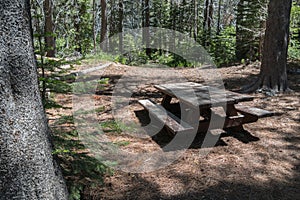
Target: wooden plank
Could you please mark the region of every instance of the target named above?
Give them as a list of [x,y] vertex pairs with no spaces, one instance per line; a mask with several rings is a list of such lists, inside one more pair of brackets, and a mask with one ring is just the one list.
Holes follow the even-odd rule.
[[254,107],[238,105],[235,105],[236,110],[241,113],[246,115],[249,114],[247,115],[252,115],[257,117],[260,118],[272,116],[274,115],[274,113],[266,110]]
[[251,96],[223,90],[215,87],[205,86],[201,84],[197,83],[189,82],[185,82],[183,83],[173,83],[169,84],[155,85],[155,88],[163,93],[168,95],[172,97],[178,98],[180,100],[193,107],[199,107],[201,108],[224,105],[225,103],[229,104],[233,104],[244,101],[250,101],[254,98]]
[[161,106],[154,103],[149,100],[139,100],[138,102],[147,110],[148,110],[150,114],[151,114],[155,117],[161,122],[165,124],[165,126],[171,130],[175,134],[179,132],[193,130],[194,128],[188,124],[178,118],[178,117],[166,110]]
[[251,101],[255,98],[254,97],[249,95],[241,94],[234,92],[230,91],[226,91],[227,96],[230,98],[232,98],[236,100],[236,103],[246,101]]
[[[154,87],[164,94],[166,94],[170,96],[178,99],[191,106],[192,107],[198,107],[199,105],[198,99],[196,95],[194,95],[194,91],[192,87],[188,87],[184,84],[180,83],[176,84],[171,84],[155,85]],[[209,104],[211,102],[206,102],[206,104]]]

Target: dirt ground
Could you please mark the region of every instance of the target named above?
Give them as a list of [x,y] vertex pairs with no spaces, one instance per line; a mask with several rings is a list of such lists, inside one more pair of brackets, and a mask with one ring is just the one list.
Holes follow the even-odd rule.
[[[246,132],[223,133],[215,146],[208,148],[193,145],[184,152],[182,156],[166,167],[151,172],[135,173],[116,170],[114,174],[105,178],[103,187],[86,187],[84,199],[108,199],[112,200],[139,199],[160,199],[164,200],[179,199],[264,199],[300,199],[300,130],[299,126],[300,118],[300,108],[299,103],[300,91],[299,74],[295,73],[288,74],[292,92],[287,94],[280,94],[272,97],[261,93],[253,93],[254,100],[249,102],[243,102],[243,105],[249,105],[275,112],[275,116],[260,119],[254,123],[244,125]],[[97,114],[99,123],[112,120],[112,105],[111,100],[115,86],[123,73],[139,71],[135,67],[116,65],[112,65],[103,72],[103,77],[109,77],[109,84],[104,84],[104,88],[100,89],[94,96],[96,107],[103,107]],[[142,152],[160,151],[165,142],[172,138],[162,133],[155,137],[133,137],[125,132],[117,133],[113,129],[104,132],[110,140],[116,142],[127,142],[119,147],[126,151],[135,153]],[[141,84],[130,98],[130,105],[125,106],[124,117],[129,117],[137,123],[147,123],[147,114],[137,102],[138,99],[150,98],[157,102],[161,102],[161,94],[153,88],[153,84],[164,81],[165,79],[145,81],[141,77]],[[226,89],[235,91],[242,86],[250,83],[257,75],[259,71],[259,62],[247,66],[241,65],[217,69],[222,76]],[[188,81],[203,82],[201,77],[191,69],[178,69],[175,71],[184,75]],[[65,104],[70,104],[70,97],[61,96],[56,99]],[[143,71],[145,78],[153,72]],[[292,66],[289,71],[295,71]],[[208,151],[207,155],[201,156]]]

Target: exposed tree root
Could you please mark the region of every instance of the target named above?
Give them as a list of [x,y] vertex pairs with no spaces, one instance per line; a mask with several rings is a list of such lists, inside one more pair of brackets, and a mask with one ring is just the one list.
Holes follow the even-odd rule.
[[279,77],[276,82],[274,78],[274,77],[269,75],[267,76],[262,76],[262,74],[259,78],[248,85],[244,86],[240,91],[242,93],[249,93],[256,92],[263,93],[269,96],[274,96],[279,93],[285,93],[292,92],[292,90],[290,89],[285,81],[282,81]]

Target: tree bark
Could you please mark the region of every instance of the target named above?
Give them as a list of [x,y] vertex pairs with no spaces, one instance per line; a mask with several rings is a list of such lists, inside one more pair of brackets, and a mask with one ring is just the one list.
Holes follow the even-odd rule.
[[0,33],[0,121],[0,200],[15,199],[31,199],[35,200],[40,199],[50,200],[55,199],[60,200],[67,199],[67,192],[64,181],[57,165],[52,156],[51,142],[49,135],[49,131],[39,92],[37,75],[37,71],[29,29],[30,19],[25,4],[26,0],[0,0],[0,22],[1,26]]
[[288,42],[289,35],[290,15],[291,10],[292,0],[273,0],[269,2],[268,13],[268,18],[266,24],[266,29],[263,50],[263,54],[261,67],[259,80],[245,89],[246,92],[256,91],[259,87],[269,91],[276,92],[283,92],[288,90],[286,67],[287,62]]
[[144,3],[145,9],[144,7],[145,17],[145,21],[143,30],[144,32],[144,37],[145,37],[144,39],[146,47],[146,55],[149,57],[151,57],[151,49],[149,48],[150,44],[150,27],[149,29],[150,25],[150,9],[149,0],[145,0],[145,5]]
[[106,40],[107,28],[107,24],[106,7],[107,7],[106,0],[101,0],[101,27],[100,42],[100,46],[103,51],[106,51],[107,43],[105,42]]
[[118,30],[119,34],[118,32],[119,36],[119,50],[122,54],[123,50],[123,32],[122,34],[123,28],[123,21],[124,15],[123,0],[119,0],[119,19]]
[[93,22],[92,27],[93,25],[93,44],[94,52],[96,52],[96,45],[97,35],[96,31],[97,33],[96,26],[96,3],[95,1],[97,0],[92,0],[93,15],[92,16]]
[[211,31],[213,19],[213,11],[214,7],[213,4],[213,0],[210,0],[209,9],[207,24],[208,28],[208,35],[210,39],[211,36]]
[[219,35],[221,30],[221,14],[222,0],[219,0],[218,5],[218,13],[217,26],[217,30],[216,34]]
[[52,13],[53,15],[52,7],[53,9],[51,0],[45,0],[44,3],[44,7],[45,23],[44,30],[45,46],[46,56],[49,57],[55,57],[55,39],[53,31],[54,30],[53,26]]
[[246,32],[242,30],[242,26],[244,19],[244,0],[240,0],[238,3],[237,8],[237,14],[236,19],[237,17],[236,24],[236,42],[235,53],[237,61],[241,61],[241,60],[246,58],[247,51],[245,51],[245,42],[246,44],[244,37],[245,33],[243,32]]
[[208,40],[209,38],[210,33],[209,33],[211,29],[211,21],[210,16],[212,13],[211,6],[211,2],[210,0],[206,0],[205,3],[204,11],[203,26],[203,38],[202,45],[205,47],[207,47],[209,44]]
[[198,35],[198,5],[197,0],[194,0],[194,22],[193,37],[196,42]]
[[206,28],[207,25],[208,17],[209,4],[209,0],[206,0],[205,3],[204,13],[203,24],[203,30],[207,30],[207,26]]

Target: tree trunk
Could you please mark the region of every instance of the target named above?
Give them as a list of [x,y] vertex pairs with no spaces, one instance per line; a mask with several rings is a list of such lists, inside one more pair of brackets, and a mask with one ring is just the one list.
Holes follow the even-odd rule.
[[44,6],[45,24],[44,28],[45,46],[45,52],[47,53],[46,56],[49,57],[55,57],[55,39],[53,31],[54,30],[53,26],[52,13],[53,15],[52,7],[53,9],[51,0],[45,0],[44,2]]
[[78,16],[74,15],[73,18],[74,27],[75,31],[75,42],[74,40],[75,46],[75,51],[80,52],[78,53],[82,53],[82,44],[80,34],[81,31],[80,20],[77,19],[80,18],[81,8],[81,6],[74,1],[73,4],[77,11],[77,8],[79,13]]
[[97,35],[96,31],[97,33],[96,26],[96,4],[95,0],[92,0],[93,10],[92,20],[94,21],[92,21],[93,25],[92,23],[93,29],[93,47],[95,53],[96,51],[96,45]]
[[196,42],[198,35],[198,5],[197,0],[194,0],[193,4],[194,2],[194,27],[193,31],[194,31],[193,33],[193,37]]
[[246,42],[245,41],[244,37],[245,33],[243,32],[246,32],[242,30],[242,26],[244,19],[244,0],[240,0],[238,3],[237,7],[236,26],[236,44],[235,53],[237,61],[241,61],[241,60],[246,58],[247,50],[246,52],[244,47]]
[[177,10],[176,3],[173,1],[171,1],[170,10],[170,16],[174,16],[172,17],[171,18],[171,25],[172,35],[170,39],[168,40],[170,41],[168,45],[170,46],[168,48],[170,52],[175,52],[176,48],[176,39],[177,23],[176,25],[177,18],[176,20]]
[[213,4],[213,0],[210,0],[209,9],[207,24],[208,28],[208,35],[210,40],[211,34],[211,30],[213,19],[213,11],[214,7]]
[[122,34],[123,28],[123,20],[124,16],[123,5],[123,0],[119,0],[119,19],[118,30],[119,34],[118,32],[119,36],[119,50],[122,54],[123,50],[123,32]]
[[266,24],[266,29],[263,49],[263,53],[262,62],[259,80],[244,90],[248,92],[256,90],[259,88],[262,88],[268,91],[276,92],[280,91],[283,92],[288,90],[287,79],[286,66],[287,62],[288,40],[289,34],[290,14],[291,10],[292,0],[273,0],[269,2],[268,13],[268,18]]
[[221,24],[221,14],[222,0],[219,0],[218,5],[218,15],[217,26],[217,30],[216,34],[219,35],[221,30],[221,26],[220,28]]
[[145,37],[144,39],[146,47],[146,55],[149,57],[151,57],[151,49],[149,48],[150,44],[150,28],[149,30],[150,24],[150,9],[149,0],[145,0],[144,10],[145,14],[145,21],[143,30],[144,32],[144,37]]
[[204,47],[208,46],[208,28],[209,16],[210,4],[210,0],[206,0],[205,3],[204,11],[203,22],[203,29],[202,44]]
[[0,25],[1,23],[0,38],[0,157],[0,200],[17,199],[40,199],[51,200],[55,199],[60,200],[67,199],[67,192],[64,181],[57,165],[53,159],[48,127],[39,92],[37,76],[37,70],[35,62],[29,25],[30,21],[29,12],[26,8],[25,4],[26,0],[0,0]]
[[206,0],[205,3],[204,13],[203,24],[203,30],[207,30],[207,26],[206,28],[207,25],[208,17],[209,4],[209,0]]
[[103,51],[107,51],[106,50],[107,45],[105,41],[106,41],[107,27],[107,22],[106,11],[107,3],[106,5],[106,0],[101,0],[101,27],[100,42],[100,46]]

